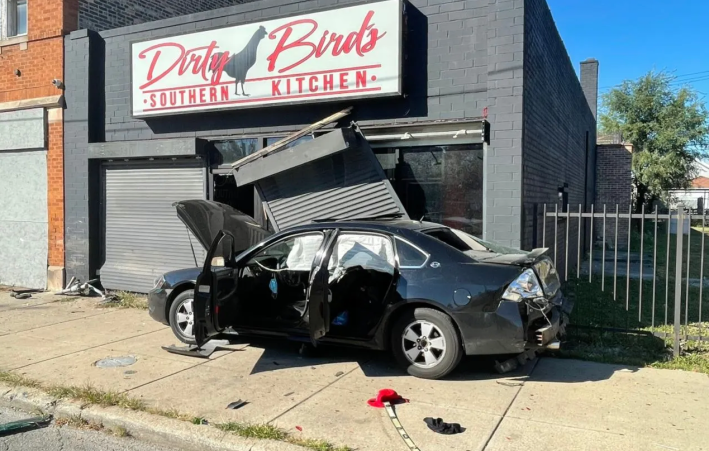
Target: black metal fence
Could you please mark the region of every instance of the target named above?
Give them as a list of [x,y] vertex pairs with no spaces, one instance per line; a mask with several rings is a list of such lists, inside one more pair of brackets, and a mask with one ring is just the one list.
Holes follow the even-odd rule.
[[679,355],[681,343],[690,340],[709,341],[706,319],[708,314],[704,286],[709,287],[709,278],[705,279],[705,261],[707,222],[707,216],[682,210],[633,213],[629,206],[624,206],[622,213],[619,206],[592,206],[585,212],[579,204],[578,209],[560,210],[558,205],[543,205],[534,209],[540,213],[535,219],[534,241],[548,248],[568,293],[574,297],[575,304],[572,325],[616,331],[648,332],[672,342],[675,355]]

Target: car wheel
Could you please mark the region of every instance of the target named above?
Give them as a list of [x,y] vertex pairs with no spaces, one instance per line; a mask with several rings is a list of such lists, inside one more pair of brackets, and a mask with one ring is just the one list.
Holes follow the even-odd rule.
[[194,316],[193,308],[194,290],[186,290],[177,296],[172,303],[169,314],[169,322],[175,336],[184,343],[192,345],[196,343],[193,330]]
[[428,308],[416,308],[406,312],[397,320],[392,329],[391,340],[391,345],[393,353],[398,362],[412,375],[420,378],[433,379],[438,379],[447,375],[456,368],[462,357],[463,351],[459,335],[450,317],[440,311]]

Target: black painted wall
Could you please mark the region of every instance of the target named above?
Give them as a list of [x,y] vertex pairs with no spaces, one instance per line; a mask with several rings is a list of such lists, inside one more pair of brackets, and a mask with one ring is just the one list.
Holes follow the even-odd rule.
[[[556,204],[558,200],[558,188],[568,184],[568,202],[572,210],[578,212],[579,204],[583,207],[593,199],[595,158],[596,122],[573,65],[569,58],[550,11],[545,2],[527,1],[525,11],[524,101],[523,114],[523,199],[525,206],[523,246],[530,249],[535,241],[531,205],[541,203]],[[546,246],[553,244],[554,222],[552,218],[547,221]],[[565,238],[566,222],[558,222],[560,252],[564,252],[563,245]],[[569,240],[575,248],[577,241],[577,221],[571,221]],[[538,223],[536,242],[538,248],[542,246],[542,230]],[[575,251],[571,250],[569,259],[575,263]]]

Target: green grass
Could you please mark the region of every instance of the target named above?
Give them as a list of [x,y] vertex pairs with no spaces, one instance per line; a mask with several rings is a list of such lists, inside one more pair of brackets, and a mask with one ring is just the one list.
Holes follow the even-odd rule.
[[219,429],[226,432],[232,433],[241,437],[248,438],[267,439],[288,442],[299,446],[317,451],[351,451],[351,448],[344,446],[336,446],[328,442],[321,440],[296,437],[277,427],[265,424],[256,425],[228,422],[214,425]]
[[[626,275],[619,275],[594,273],[591,283],[584,274],[578,279],[572,278],[564,284],[563,291],[575,304],[571,319],[572,326],[569,331],[568,342],[559,355],[603,362],[702,372],[709,373],[709,341],[687,340],[692,336],[708,338],[709,331],[709,287],[691,286],[686,279],[709,278],[709,272],[706,267],[709,262],[709,231],[694,223],[689,236],[683,235],[682,266],[680,300],[680,337],[682,354],[675,359],[672,355],[674,336],[676,264],[677,235],[668,235],[666,223],[659,224],[656,236],[653,221],[647,219],[643,236],[640,232],[640,220],[636,220],[631,235],[630,251],[636,255],[640,254],[642,237],[642,258],[655,268],[655,280],[628,279]],[[617,268],[626,271],[628,258],[622,254],[618,257]],[[614,261],[606,261],[606,270],[614,268]],[[614,256],[614,250],[606,250],[606,257]],[[594,256],[600,256],[601,249],[594,249]],[[607,243],[613,243],[613,237],[609,237]],[[612,328],[622,333],[608,332]],[[631,261],[631,268],[638,265]],[[652,334],[665,335],[658,338]]]
[[[114,406],[136,411],[140,411],[192,423],[198,425],[208,425],[208,421],[204,418],[187,415],[173,409],[166,410],[147,406],[142,400],[117,392],[100,390],[89,385],[79,386],[64,386],[44,384],[35,380],[12,372],[0,371],[0,382],[13,387],[22,387],[38,389],[57,399],[70,399],[81,402],[87,405]],[[347,447],[337,447],[323,440],[307,439],[292,436],[281,429],[267,424],[249,424],[230,422],[213,425],[219,429],[246,438],[266,439],[287,442],[317,451],[352,451]],[[98,427],[100,431],[104,426],[87,422],[79,417],[71,417],[57,420],[57,424],[86,429]],[[128,431],[120,427],[110,432],[118,436],[129,436]]]
[[267,439],[281,441],[285,441],[288,436],[286,432],[272,425],[255,425],[230,422],[228,423],[224,423],[216,424],[215,427],[223,431],[232,433],[245,438],[250,438]]
[[111,293],[117,298],[117,302],[111,302],[98,305],[102,308],[112,308],[133,309],[148,310],[148,304],[147,299],[145,296],[134,293],[122,291]]

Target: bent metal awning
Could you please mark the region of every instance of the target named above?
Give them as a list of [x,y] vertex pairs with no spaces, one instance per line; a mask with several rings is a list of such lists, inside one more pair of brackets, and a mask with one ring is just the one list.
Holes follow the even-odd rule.
[[284,147],[289,143],[345,116],[350,110],[345,110],[304,129],[267,148],[233,164],[233,173],[238,187],[252,183],[256,186],[270,221],[276,231],[325,218],[350,219],[395,214],[408,218],[405,210],[364,136],[356,125],[336,129],[314,139],[289,148]]

